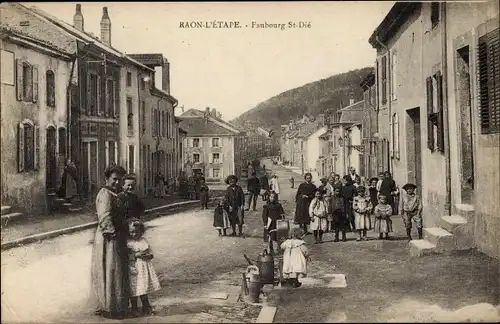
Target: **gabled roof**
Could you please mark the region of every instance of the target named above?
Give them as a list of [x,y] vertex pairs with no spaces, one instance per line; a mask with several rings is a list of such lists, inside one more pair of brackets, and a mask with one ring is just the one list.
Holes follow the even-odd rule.
[[31,11],[46,19],[69,34],[86,44],[93,44],[98,47],[103,51],[107,52],[111,54],[124,59],[130,63],[149,71],[154,71],[154,70],[139,62],[133,59],[125,54],[110,46],[100,41],[99,39],[79,30],[67,23],[59,19],[36,7],[27,8],[25,5],[17,4]]
[[218,118],[215,118],[211,115],[207,117],[205,111],[203,111],[196,109],[190,109],[186,111],[180,116],[180,117],[184,119],[187,118],[206,118],[210,119],[215,123],[223,127],[225,127],[229,129],[234,132],[239,133],[243,132],[244,131],[234,125],[223,120]]
[[341,112],[341,117],[339,123],[342,124],[362,124],[363,112],[364,100],[361,100],[347,107],[340,110]]
[[241,133],[240,132],[236,132],[229,128],[221,125],[216,122],[210,118],[198,117],[187,117],[185,118],[181,117],[180,127],[188,132],[188,136],[192,137],[201,136],[199,137],[208,136],[235,136]]
[[77,44],[74,38],[69,36],[67,33],[61,30],[48,20],[38,15],[31,10],[18,3],[2,3],[0,7],[2,10],[2,19],[0,23],[0,27],[8,34],[19,36],[26,40],[30,40],[57,51],[70,55],[76,53]]
[[322,139],[328,139],[328,138],[331,133],[330,131],[326,131],[326,132],[322,134],[317,138]]
[[146,65],[162,66],[165,60],[167,62],[169,61],[160,53],[143,53],[141,54],[128,54],[128,56]]

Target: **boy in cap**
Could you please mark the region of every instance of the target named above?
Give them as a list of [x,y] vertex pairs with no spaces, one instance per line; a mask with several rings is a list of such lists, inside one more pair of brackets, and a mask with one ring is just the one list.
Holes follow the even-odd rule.
[[407,235],[409,240],[412,240],[411,233],[412,225],[412,221],[415,222],[418,232],[418,236],[420,240],[423,237],[422,232],[423,225],[422,224],[422,205],[420,197],[416,194],[415,189],[417,188],[416,184],[408,183],[401,188],[406,192],[402,197],[400,201],[399,212],[402,217],[406,229]]

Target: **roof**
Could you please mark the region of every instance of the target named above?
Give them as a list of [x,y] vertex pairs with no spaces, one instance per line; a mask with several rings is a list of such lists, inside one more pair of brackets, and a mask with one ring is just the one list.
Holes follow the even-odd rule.
[[161,89],[159,89],[155,87],[152,87],[150,88],[151,94],[156,95],[160,97],[166,97],[172,104],[176,104],[178,102],[177,99],[176,99],[165,91]]
[[149,65],[159,66],[163,65],[164,61],[168,62],[168,60],[160,53],[144,53],[140,54],[128,54],[128,56],[142,63],[142,64]]
[[375,83],[375,74],[374,72],[370,72],[362,81],[360,84],[360,87],[364,89],[365,89],[374,85]]
[[118,57],[120,57],[137,66],[149,71],[154,71],[154,70],[128,56],[109,45],[105,44],[98,39],[85,32],[81,31],[67,23],[59,19],[36,7],[27,8],[25,5],[17,4],[31,11],[46,19],[57,26],[65,31],[69,34],[88,44],[93,44],[98,47],[102,50],[107,52]]
[[319,129],[318,125],[315,123],[307,123],[309,124],[304,124],[304,125],[300,127],[297,137],[307,138],[310,136]]
[[[235,132],[243,132],[242,130],[234,125],[219,118],[214,118],[213,116],[209,116],[209,119],[222,126],[230,129]],[[205,111],[200,110],[196,109],[190,109],[186,111],[179,117],[184,118],[191,118],[200,117],[205,118]]]
[[329,136],[331,132],[330,131],[326,131],[326,132],[322,134],[317,138],[322,139],[328,139]]
[[390,10],[389,12],[380,24],[375,30],[372,34],[369,39],[369,43],[375,48],[379,48],[380,44],[377,42],[377,38],[383,43],[390,39],[399,29],[403,24],[409,17],[421,8],[421,2],[396,2]]
[[231,129],[222,126],[217,123],[210,118],[198,117],[189,117],[183,118],[181,117],[180,127],[188,133],[190,137],[197,136],[207,136],[211,135],[230,136],[235,136],[239,134],[239,132],[236,132]]
[[347,107],[340,110],[341,112],[341,117],[339,123],[344,124],[361,124],[362,122],[363,116],[363,112],[364,100],[361,100]]
[[76,53],[77,45],[75,39],[57,27],[48,20],[36,14],[32,11],[19,3],[4,3],[0,5],[2,12],[2,18],[1,25],[2,29],[9,34],[23,37],[23,38],[37,42],[44,46],[64,53],[70,55]]

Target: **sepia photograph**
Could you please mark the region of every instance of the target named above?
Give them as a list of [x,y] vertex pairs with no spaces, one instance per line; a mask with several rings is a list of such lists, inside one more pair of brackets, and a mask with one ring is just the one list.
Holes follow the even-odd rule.
[[6,2],[0,3],[1,323],[350,323],[500,322],[500,24],[498,0],[415,1],[72,2]]

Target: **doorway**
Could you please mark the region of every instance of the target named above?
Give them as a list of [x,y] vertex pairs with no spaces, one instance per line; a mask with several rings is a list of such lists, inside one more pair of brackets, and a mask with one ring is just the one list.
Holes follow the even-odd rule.
[[407,145],[408,167],[408,181],[415,184],[420,191],[422,187],[422,173],[421,150],[421,137],[420,114],[420,108],[418,107],[408,110],[407,111],[407,137],[406,135],[407,140],[406,147]]
[[52,126],[49,126],[46,131],[47,131],[46,140],[46,188],[48,192],[56,190],[57,184],[57,160],[56,149],[57,141],[56,128]]
[[464,204],[472,204],[474,188],[474,164],[473,153],[472,124],[470,73],[470,63],[469,46],[465,46],[457,50],[456,56],[457,62],[456,80],[457,94],[456,98],[460,116],[460,138],[461,166],[461,177],[460,181],[461,185],[461,202]]

